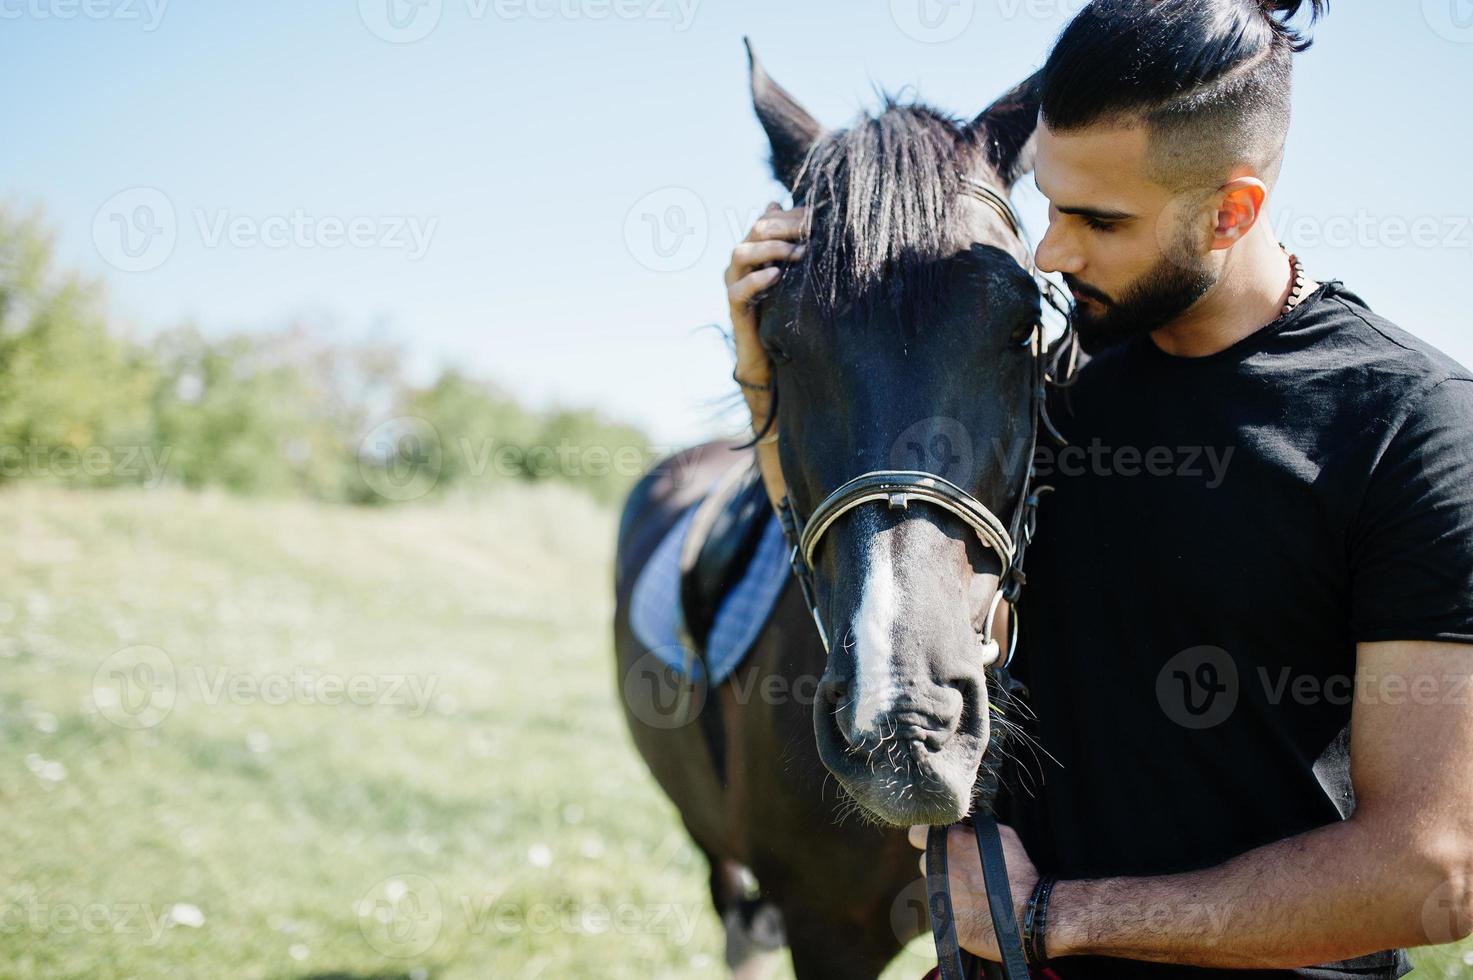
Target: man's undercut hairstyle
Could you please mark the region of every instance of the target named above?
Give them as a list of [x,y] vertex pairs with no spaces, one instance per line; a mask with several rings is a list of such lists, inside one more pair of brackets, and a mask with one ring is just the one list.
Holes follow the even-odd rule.
[[[1290,25],[1307,0],[1093,0],[1065,27],[1042,73],[1042,115],[1050,129],[1063,132],[1099,124],[1148,125],[1151,134],[1148,177],[1173,189],[1221,186],[1235,169],[1246,166],[1271,186],[1277,178],[1289,124],[1292,56],[1310,46],[1307,36]],[[1325,12],[1329,0],[1308,0],[1311,23]]]

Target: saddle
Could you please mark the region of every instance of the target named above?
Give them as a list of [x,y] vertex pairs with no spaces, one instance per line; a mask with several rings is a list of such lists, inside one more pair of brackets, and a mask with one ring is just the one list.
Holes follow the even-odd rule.
[[711,632],[724,598],[732,591],[749,567],[773,511],[754,457],[746,457],[728,469],[698,505],[681,549],[679,595],[684,637],[689,648],[704,657]]

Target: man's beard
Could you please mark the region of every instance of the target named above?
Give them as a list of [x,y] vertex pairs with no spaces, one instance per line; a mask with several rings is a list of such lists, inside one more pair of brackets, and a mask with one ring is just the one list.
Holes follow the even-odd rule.
[[1077,301],[1071,319],[1082,349],[1092,355],[1138,337],[1144,337],[1169,324],[1197,302],[1216,282],[1216,277],[1206,263],[1183,266],[1180,261],[1164,257],[1160,263],[1129,289],[1121,299],[1115,300],[1095,288],[1081,283],[1067,274],[1063,277],[1076,298],[1091,297],[1100,302],[1093,307]]

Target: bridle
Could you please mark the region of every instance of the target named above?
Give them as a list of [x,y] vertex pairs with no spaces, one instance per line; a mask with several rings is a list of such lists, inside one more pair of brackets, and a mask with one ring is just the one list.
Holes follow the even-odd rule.
[[[831,644],[815,599],[814,561],[826,533],[841,516],[869,503],[883,503],[891,510],[907,510],[912,502],[928,503],[963,521],[1002,562],[1002,577],[983,624],[981,650],[982,666],[1005,670],[1016,648],[1018,629],[1014,618],[1008,656],[1004,659],[992,629],[1002,599],[1014,606],[1026,579],[1023,569],[1025,553],[1034,536],[1039,496],[1051,488],[1036,485],[1035,455],[1041,435],[1064,442],[1048,416],[1046,401],[1048,384],[1065,382],[1057,372],[1066,357],[1068,376],[1075,371],[1078,347],[1071,329],[1053,345],[1046,344],[1044,325],[1040,316],[1025,343],[1031,350],[1030,426],[1027,468],[1016,506],[1007,522],[964,489],[939,475],[921,470],[874,470],[852,478],[828,494],[804,520],[789,494],[778,505],[778,518],[790,547],[789,561],[827,653]],[[1003,958],[1000,975],[1007,980],[1025,980],[1029,975],[1020,932],[1016,920],[998,826],[991,812],[979,812],[971,818],[982,860],[990,913]],[[964,980],[980,968],[987,976],[995,975],[996,965],[975,960],[960,950],[947,880],[946,827],[931,827],[926,853],[929,906],[942,980]],[[995,188],[959,174],[961,193],[992,208],[1016,238],[1025,239],[1023,225],[1010,200]],[[1030,252],[1028,267],[1048,304],[1067,316],[1067,304],[1054,284],[1039,275]]]

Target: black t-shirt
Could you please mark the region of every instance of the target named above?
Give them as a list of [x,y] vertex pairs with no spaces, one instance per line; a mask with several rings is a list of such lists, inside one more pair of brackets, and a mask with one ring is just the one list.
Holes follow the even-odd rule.
[[[1051,416],[1074,449],[1041,452],[1041,481],[1057,488],[1041,500],[1038,534],[1028,554],[1015,675],[1027,685],[1041,752],[1016,749],[1029,764],[1008,779],[1012,798],[1001,802],[1041,870],[1069,878],[1168,874],[1211,867],[1246,851],[1347,817],[1355,806],[1347,756],[1356,642],[1416,639],[1473,642],[1473,375],[1443,354],[1376,316],[1340,284],[1327,284],[1284,317],[1222,352],[1198,359],[1169,356],[1147,337],[1108,351],[1084,366],[1075,385],[1052,396]],[[1410,969],[1404,953],[1394,951],[1320,969],[1273,972],[1210,971],[1095,958],[1062,960],[1062,977],[1397,977]]]

